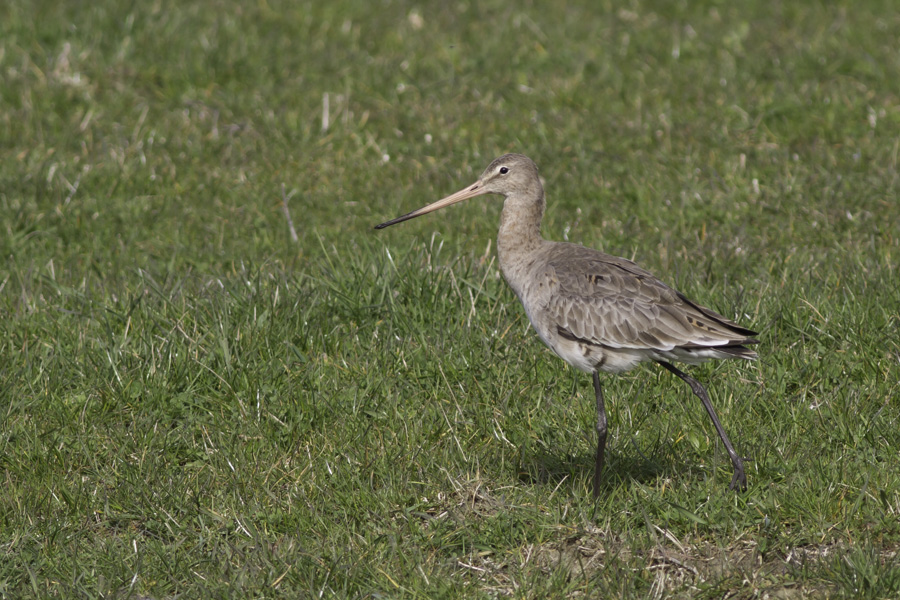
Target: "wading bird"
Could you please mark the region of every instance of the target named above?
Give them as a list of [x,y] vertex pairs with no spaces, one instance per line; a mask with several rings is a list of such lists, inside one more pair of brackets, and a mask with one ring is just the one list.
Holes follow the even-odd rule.
[[575,244],[549,241],[541,238],[540,227],[546,204],[544,192],[535,162],[522,154],[506,154],[493,161],[474,184],[424,207],[376,226],[378,230],[486,193],[505,196],[497,242],[500,268],[507,282],[518,297],[541,340],[570,365],[592,375],[596,401],[598,442],[595,459],[594,496],[599,495],[608,425],[598,371],[614,373],[630,370],[643,361],[653,361],[683,380],[700,399],[731,459],[734,474],[729,489],[747,489],[742,457],[736,453],[701,383],[675,367],[672,362],[695,364],[712,359],[757,359],[757,354],[745,345],[758,343],[756,333],[692,301],[631,261]]

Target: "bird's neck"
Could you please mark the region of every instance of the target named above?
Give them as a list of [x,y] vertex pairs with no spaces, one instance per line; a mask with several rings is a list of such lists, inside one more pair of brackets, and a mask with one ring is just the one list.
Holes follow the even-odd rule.
[[530,256],[545,243],[540,234],[540,228],[545,206],[544,191],[539,189],[530,194],[506,197],[501,215],[497,244],[500,266],[507,280],[512,284],[512,280],[517,278],[517,273],[527,266]]

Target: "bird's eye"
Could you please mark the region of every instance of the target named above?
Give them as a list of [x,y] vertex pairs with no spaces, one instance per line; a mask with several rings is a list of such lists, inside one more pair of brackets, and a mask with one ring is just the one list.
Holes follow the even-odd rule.
[[509,172],[509,168],[505,166],[504,166],[499,169],[499,173],[502,175],[504,175],[508,173]]

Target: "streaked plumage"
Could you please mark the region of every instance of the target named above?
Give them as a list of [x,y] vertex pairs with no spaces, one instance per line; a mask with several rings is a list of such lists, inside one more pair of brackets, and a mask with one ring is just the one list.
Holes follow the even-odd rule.
[[537,260],[511,284],[525,306],[532,323],[543,341],[572,366],[586,372],[597,370],[615,372],[628,370],[643,360],[674,360],[695,364],[712,358],[756,357],[755,353],[742,346],[753,333],[712,311],[695,304],[630,261],[606,255],[580,245],[549,242],[535,255]]
[[699,383],[670,364],[674,361],[696,364],[711,359],[757,359],[756,353],[744,345],[757,343],[755,333],[686,298],[631,261],[578,245],[544,240],[540,234],[540,225],[546,204],[536,165],[523,154],[507,154],[493,161],[475,183],[439,201],[377,226],[378,230],[478,195],[493,193],[505,196],[497,244],[501,272],[520,300],[537,334],[558,356],[580,371],[592,373],[598,412],[598,444],[595,469],[595,495],[598,491],[604,459],[606,417],[598,371],[615,372],[627,371],[644,361],[654,361],[687,382],[703,403],[733,462],[734,474],[730,488],[747,488],[743,465],[720,424],[706,393]]

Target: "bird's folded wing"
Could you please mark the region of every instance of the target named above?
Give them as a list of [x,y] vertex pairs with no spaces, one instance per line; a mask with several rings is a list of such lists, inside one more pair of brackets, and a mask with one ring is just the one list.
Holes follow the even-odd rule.
[[697,305],[630,261],[589,251],[586,256],[547,262],[544,275],[555,289],[546,299],[544,311],[556,324],[561,335],[592,344],[612,348],[651,349],[665,351],[675,348],[695,348],[725,346],[756,342],[749,337],[754,334],[713,311]]

